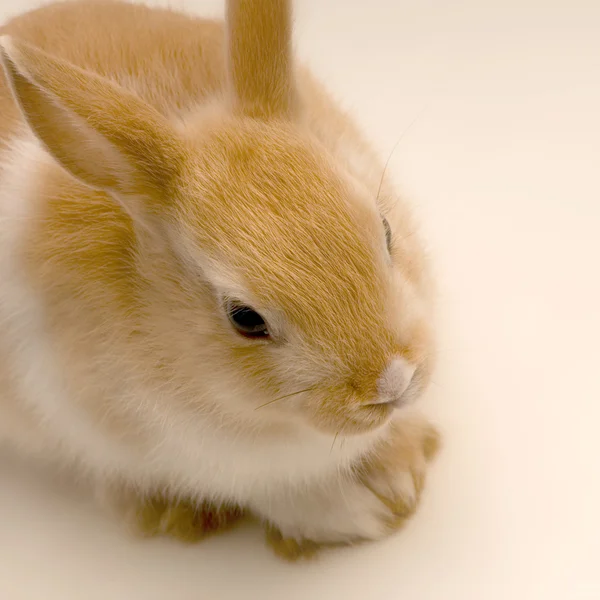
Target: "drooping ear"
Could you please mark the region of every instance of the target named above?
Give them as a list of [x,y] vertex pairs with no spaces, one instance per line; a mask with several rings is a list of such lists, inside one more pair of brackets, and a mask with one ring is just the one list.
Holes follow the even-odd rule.
[[228,38],[228,49],[229,72],[235,109],[245,115],[258,118],[273,118],[290,117],[294,98],[291,43],[291,0],[228,0],[226,15]]
[[175,135],[165,118],[139,98],[107,79],[66,62],[7,36],[1,36],[0,41],[0,58],[14,97],[31,129],[47,149],[63,167],[89,186],[118,194],[138,193],[142,189],[163,187],[173,175],[178,163],[180,152]]

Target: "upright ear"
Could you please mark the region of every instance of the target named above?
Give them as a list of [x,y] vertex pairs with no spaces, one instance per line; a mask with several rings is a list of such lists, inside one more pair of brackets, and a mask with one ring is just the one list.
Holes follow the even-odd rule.
[[293,97],[293,78],[291,54],[291,0],[228,0],[226,17],[228,36],[228,50],[229,68],[235,109],[245,115],[258,118],[289,117],[292,111]]
[[164,117],[137,97],[105,78],[75,66],[7,36],[1,36],[0,41],[0,58],[15,99],[31,129],[60,164],[76,177],[92,187],[121,194],[139,193],[140,189],[162,188],[173,175],[180,158],[180,151],[175,134]]

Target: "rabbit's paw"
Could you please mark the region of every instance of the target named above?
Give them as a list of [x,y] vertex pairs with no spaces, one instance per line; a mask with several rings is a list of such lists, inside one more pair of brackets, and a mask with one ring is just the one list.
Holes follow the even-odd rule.
[[167,536],[185,542],[191,543],[199,541],[212,534],[228,529],[245,516],[240,508],[204,502],[199,503],[179,498],[169,498],[163,495],[142,495],[125,487],[110,485],[102,486],[100,498],[103,505],[109,508],[112,513],[116,513],[134,535],[146,537]]
[[393,529],[402,526],[405,520],[413,515],[418,507],[425,484],[428,466],[438,452],[440,444],[440,435],[434,427],[419,417],[392,424],[390,434],[378,447],[372,455],[367,458],[359,468],[360,479],[369,490],[386,506],[393,516],[390,520],[390,524]]
[[287,495],[270,502],[267,532],[267,541],[277,554],[289,560],[310,557],[323,547],[343,545],[382,538],[401,528],[416,511],[424,487],[428,465],[437,452],[439,445],[439,437],[435,429],[423,421],[413,420],[393,425],[389,435],[356,470],[356,476],[341,478],[317,489],[304,492],[301,496]]
[[145,499],[139,503],[135,511],[135,523],[139,532],[151,536],[169,536],[185,542],[191,543],[199,541],[207,536],[229,528],[242,517],[242,511],[236,508],[218,506],[207,503],[196,504],[182,500],[166,500],[159,497]]

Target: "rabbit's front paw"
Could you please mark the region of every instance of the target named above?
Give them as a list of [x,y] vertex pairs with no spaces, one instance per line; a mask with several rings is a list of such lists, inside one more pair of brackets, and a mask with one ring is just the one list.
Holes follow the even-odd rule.
[[348,544],[382,538],[401,528],[417,509],[424,486],[428,464],[438,451],[439,437],[435,429],[423,421],[412,420],[392,427],[390,434],[358,468],[356,477],[345,477],[299,497],[288,497],[272,503],[267,530],[267,541],[277,554],[291,560],[314,555],[320,547]]
[[396,423],[392,426],[390,434],[370,457],[359,467],[360,479],[369,490],[386,506],[393,516],[390,520],[392,528],[399,528],[406,519],[413,515],[418,506],[425,483],[428,466],[438,452],[440,444],[440,436],[436,429],[424,420],[414,418],[404,422]]

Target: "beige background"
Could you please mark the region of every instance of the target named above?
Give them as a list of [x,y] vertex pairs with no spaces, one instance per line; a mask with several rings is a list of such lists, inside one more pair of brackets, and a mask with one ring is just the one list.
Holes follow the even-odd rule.
[[[335,553],[314,564],[293,567],[276,561],[263,546],[258,532],[249,529],[192,548],[165,541],[137,542],[124,539],[115,525],[51,481],[4,459],[0,461],[0,599],[121,600],[371,598],[490,600],[600,599],[600,388],[598,370],[600,363],[600,3],[592,0],[298,0],[298,49],[366,127],[384,156],[411,122],[389,165],[398,181],[419,208],[441,279],[441,364],[428,406],[446,432],[446,449],[435,467],[422,512],[403,533],[384,543]],[[199,12],[218,14],[222,9],[218,0],[181,0],[174,4]],[[37,3],[30,0],[0,0],[0,17]]]

